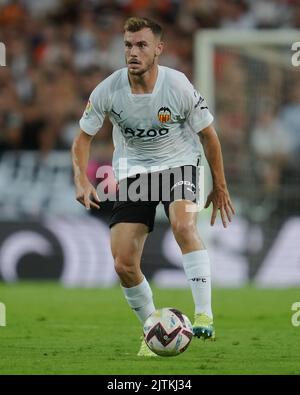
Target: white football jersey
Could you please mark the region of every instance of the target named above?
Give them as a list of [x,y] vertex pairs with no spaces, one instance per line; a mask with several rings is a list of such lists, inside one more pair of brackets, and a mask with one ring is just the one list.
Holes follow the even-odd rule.
[[92,93],[80,122],[81,129],[89,135],[95,135],[102,126],[104,118],[108,116],[113,125],[113,140],[115,149],[113,157],[113,168],[117,180],[139,173],[156,171],[186,165],[198,165],[200,161],[200,143],[198,133],[213,122],[213,117],[209,111],[205,100],[195,89],[184,74],[168,67],[158,66],[158,76],[152,94],[132,94],[128,78],[128,71],[126,67],[115,72],[99,84]]

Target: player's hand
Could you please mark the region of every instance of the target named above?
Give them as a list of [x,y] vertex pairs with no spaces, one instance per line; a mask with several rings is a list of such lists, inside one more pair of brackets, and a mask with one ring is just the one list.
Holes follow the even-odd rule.
[[79,180],[75,181],[76,189],[76,200],[86,207],[88,210],[92,207],[98,209],[100,209],[100,200],[97,194],[96,190],[91,183],[87,180],[80,179],[82,180]]
[[214,225],[218,210],[220,210],[220,213],[223,225],[226,229],[227,225],[227,218],[230,223],[232,218],[235,213],[234,208],[230,199],[229,193],[226,187],[214,187],[208,196],[206,203],[204,207],[208,208],[211,203],[213,204],[213,210],[211,218],[211,226]]

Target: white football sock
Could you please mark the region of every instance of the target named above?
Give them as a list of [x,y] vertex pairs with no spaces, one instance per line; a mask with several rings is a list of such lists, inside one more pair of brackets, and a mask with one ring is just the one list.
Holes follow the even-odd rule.
[[198,250],[183,255],[183,266],[189,283],[191,288],[194,301],[195,305],[195,313],[206,313],[209,317],[213,317],[212,313],[211,302],[211,282],[210,263],[208,254],[206,250]]
[[121,286],[125,295],[125,297],[129,305],[134,311],[137,316],[141,322],[143,324],[150,315],[155,311],[155,307],[153,301],[153,295],[149,284],[145,277],[142,282],[136,286],[130,288],[126,288]]

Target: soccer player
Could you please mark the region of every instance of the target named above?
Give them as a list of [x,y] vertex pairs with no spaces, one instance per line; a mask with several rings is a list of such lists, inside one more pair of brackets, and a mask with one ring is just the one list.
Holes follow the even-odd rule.
[[[199,235],[197,227],[197,210],[190,210],[191,205],[197,207],[197,167],[200,162],[200,144],[202,143],[205,155],[209,163],[213,181],[213,188],[207,198],[205,209],[212,203],[211,225],[213,225],[219,210],[224,228],[231,219],[234,209],[227,189],[219,140],[213,125],[213,118],[204,100],[182,72],[158,65],[158,59],[163,50],[162,29],[158,24],[146,18],[133,17],[126,20],[124,28],[124,38],[126,67],[116,71],[98,85],[91,94],[90,99],[80,122],[81,133],[74,140],[72,151],[77,200],[87,208],[100,208],[100,200],[95,189],[88,180],[86,173],[91,141],[102,125],[106,114],[113,125],[113,137],[115,149],[113,159],[113,167],[120,191],[124,185],[128,192],[126,199],[116,201],[113,208],[110,222],[111,232],[111,247],[115,265],[126,300],[142,324],[155,309],[151,288],[141,270],[140,263],[143,249],[148,233],[153,230],[156,207],[161,200],[170,222],[174,236],[181,250],[184,270],[190,285],[195,306],[194,335],[206,339],[215,339],[215,334],[211,304],[211,273],[208,253]],[[160,194],[156,200],[148,200],[152,192],[150,178],[159,172],[162,177],[170,176],[171,183],[159,182]],[[130,186],[141,177],[147,175],[142,184],[147,199],[130,199]],[[142,341],[138,356],[149,356],[153,354]],[[169,194],[168,200],[160,196],[167,186]],[[125,158],[129,170],[125,175],[123,167]]]

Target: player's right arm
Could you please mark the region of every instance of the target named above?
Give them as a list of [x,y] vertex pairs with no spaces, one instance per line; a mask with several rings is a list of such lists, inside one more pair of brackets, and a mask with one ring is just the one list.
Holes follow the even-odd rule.
[[72,159],[74,174],[74,179],[76,191],[76,200],[82,204],[88,209],[92,208],[91,207],[99,209],[100,207],[100,200],[94,187],[88,179],[87,174],[87,169],[90,151],[91,142],[94,136],[89,135],[81,130],[74,140],[72,147]]

